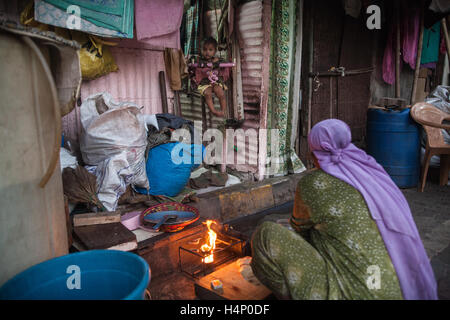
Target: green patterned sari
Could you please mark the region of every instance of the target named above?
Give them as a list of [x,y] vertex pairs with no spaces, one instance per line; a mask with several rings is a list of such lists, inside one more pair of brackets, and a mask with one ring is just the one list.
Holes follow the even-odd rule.
[[253,258],[251,266],[257,278],[269,288],[280,298],[303,299],[403,299],[396,273],[377,227],[371,216],[363,197],[355,188],[321,170],[313,170],[298,182],[291,224],[295,231],[274,223],[268,222],[263,223],[254,234],[252,241]]

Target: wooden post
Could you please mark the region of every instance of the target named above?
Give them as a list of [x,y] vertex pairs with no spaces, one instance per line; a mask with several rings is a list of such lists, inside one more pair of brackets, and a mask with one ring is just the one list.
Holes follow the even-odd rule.
[[441,21],[442,28],[444,35],[446,45],[448,60],[450,64],[450,40],[447,26],[446,19],[447,18],[443,18]]
[[400,98],[401,91],[400,90],[400,65],[401,61],[400,52],[401,43],[400,38],[400,8],[398,4],[397,3],[395,10],[396,22],[396,52],[395,73],[395,96],[396,98]]
[[206,108],[205,104],[206,104],[205,100],[203,96],[201,96],[201,100],[202,118],[202,137],[203,135],[207,129],[207,123]]
[[176,116],[182,117],[182,110],[180,96],[179,91],[174,91],[174,100],[175,104],[174,108],[174,112]]
[[423,43],[424,23],[424,16],[423,7],[421,7],[420,29],[418,43],[416,59],[415,73],[414,76],[413,87],[411,95],[411,105],[413,105],[416,101],[417,84],[420,70],[420,66]]
[[161,98],[163,113],[168,113],[168,108],[167,97],[166,86],[165,75],[164,71],[160,71],[159,73],[159,77],[160,87]]

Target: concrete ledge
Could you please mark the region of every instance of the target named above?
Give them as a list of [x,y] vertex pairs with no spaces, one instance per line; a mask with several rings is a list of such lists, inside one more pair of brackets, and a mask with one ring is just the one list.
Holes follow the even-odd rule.
[[199,200],[197,203],[189,203],[199,209],[201,217],[198,221],[179,232],[159,235],[144,241],[140,242],[136,253],[143,257],[151,267],[153,278],[163,277],[180,271],[179,268],[179,247],[185,242],[188,237],[205,229],[205,226],[201,223],[206,219],[214,219],[223,223],[227,223],[238,218],[252,215],[271,208],[293,201],[298,180],[306,173],[292,175],[272,178],[259,182],[247,182],[207,193],[198,196]]
[[259,182],[246,182],[218,190],[203,194],[198,196],[199,201],[192,205],[199,210],[201,217],[211,219],[215,219],[222,222],[226,222],[239,217],[250,215],[275,206],[294,200],[296,187],[299,179],[307,173],[307,171],[301,173],[286,176],[270,178]]

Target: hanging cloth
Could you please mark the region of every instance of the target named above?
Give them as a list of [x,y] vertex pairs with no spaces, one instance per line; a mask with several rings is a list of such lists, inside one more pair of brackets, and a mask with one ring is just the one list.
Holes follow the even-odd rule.
[[199,13],[200,15],[199,1],[195,1],[194,5],[190,6],[186,13],[186,40],[184,50],[184,54],[187,58],[190,55],[197,55],[199,52]]
[[269,78],[269,88],[267,110],[267,128],[278,130],[277,142],[272,139],[272,131],[268,129],[267,142],[267,153],[269,160],[266,164],[266,174],[278,176],[290,173],[298,173],[304,171],[305,167],[291,146],[291,140],[293,109],[292,91],[295,66],[296,39],[297,1],[293,0],[272,1],[272,16],[270,42],[271,51],[270,55]]
[[169,48],[180,49],[180,30],[184,8],[182,0],[154,0],[150,1],[146,0],[136,0],[136,26],[137,40],[141,41],[154,46]]
[[438,61],[439,54],[440,36],[440,31],[441,21],[436,22],[431,28],[425,28],[423,35],[423,44],[421,60],[421,64],[426,64]]
[[173,91],[177,91],[181,90],[182,84],[182,79],[188,75],[188,71],[184,56],[182,50],[178,50],[169,48],[164,49],[164,58],[166,73],[169,78],[170,87]]

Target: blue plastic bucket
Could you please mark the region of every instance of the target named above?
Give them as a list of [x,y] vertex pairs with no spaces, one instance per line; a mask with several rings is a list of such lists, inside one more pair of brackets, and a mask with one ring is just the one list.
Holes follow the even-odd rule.
[[144,300],[145,291],[150,281],[150,268],[144,259],[133,253],[113,250],[92,250],[83,252],[70,254],[52,259],[36,265],[20,273],[5,283],[0,289],[0,300],[20,300],[24,299],[31,300],[82,300]]

